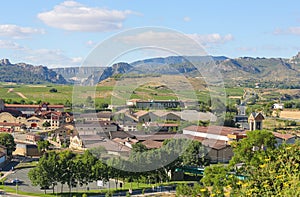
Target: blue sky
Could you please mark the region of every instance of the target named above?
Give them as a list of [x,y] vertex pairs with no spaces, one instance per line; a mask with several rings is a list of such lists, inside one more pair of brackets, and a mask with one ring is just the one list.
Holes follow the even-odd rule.
[[[209,55],[221,55],[232,57],[250,56],[255,57],[283,57],[288,58],[296,55],[300,48],[300,2],[295,0],[286,2],[280,1],[235,1],[231,0],[223,1],[219,0],[205,1],[174,1],[166,0],[162,1],[154,0],[150,1],[140,0],[107,0],[67,1],[49,0],[39,1],[27,0],[21,1],[12,0],[2,2],[0,22],[0,48],[1,58],[9,58],[13,63],[23,62],[51,67],[75,66],[80,65],[96,45],[120,32],[134,28],[147,26],[164,27],[178,31],[194,39],[202,44]],[[138,56],[131,55],[125,60],[132,61],[141,57]]]

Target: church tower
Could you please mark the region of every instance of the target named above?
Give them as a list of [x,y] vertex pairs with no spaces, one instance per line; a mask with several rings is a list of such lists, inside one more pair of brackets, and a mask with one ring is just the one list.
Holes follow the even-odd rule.
[[248,120],[249,125],[249,129],[250,131],[257,130],[262,130],[263,126],[263,120],[265,119],[261,112],[258,113],[252,112],[249,117]]

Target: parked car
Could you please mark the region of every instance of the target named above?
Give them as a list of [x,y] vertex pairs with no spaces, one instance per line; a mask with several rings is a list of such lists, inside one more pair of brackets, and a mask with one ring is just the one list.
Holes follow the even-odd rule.
[[18,179],[15,179],[10,182],[13,184],[18,184],[22,183],[22,181]]

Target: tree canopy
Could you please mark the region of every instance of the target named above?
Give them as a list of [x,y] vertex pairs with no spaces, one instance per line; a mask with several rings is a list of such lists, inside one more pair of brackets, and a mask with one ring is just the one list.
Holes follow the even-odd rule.
[[242,163],[251,164],[257,164],[258,160],[259,160],[258,155],[256,152],[260,152],[263,154],[268,154],[268,150],[273,150],[275,147],[276,141],[274,136],[271,132],[264,130],[254,130],[256,131],[251,131],[247,132],[247,138],[245,138],[238,142],[233,144],[234,150],[234,156],[231,161],[232,164]]
[[7,149],[7,155],[10,156],[11,156],[13,151],[16,149],[16,145],[14,141],[14,137],[11,134],[7,133],[0,133],[0,144],[6,147]]

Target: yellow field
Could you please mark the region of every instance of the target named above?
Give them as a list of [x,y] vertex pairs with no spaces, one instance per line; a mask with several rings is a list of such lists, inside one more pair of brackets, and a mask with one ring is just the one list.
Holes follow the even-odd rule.
[[300,119],[300,111],[291,111],[283,110],[285,111],[281,111],[280,114],[280,118],[296,119]]

